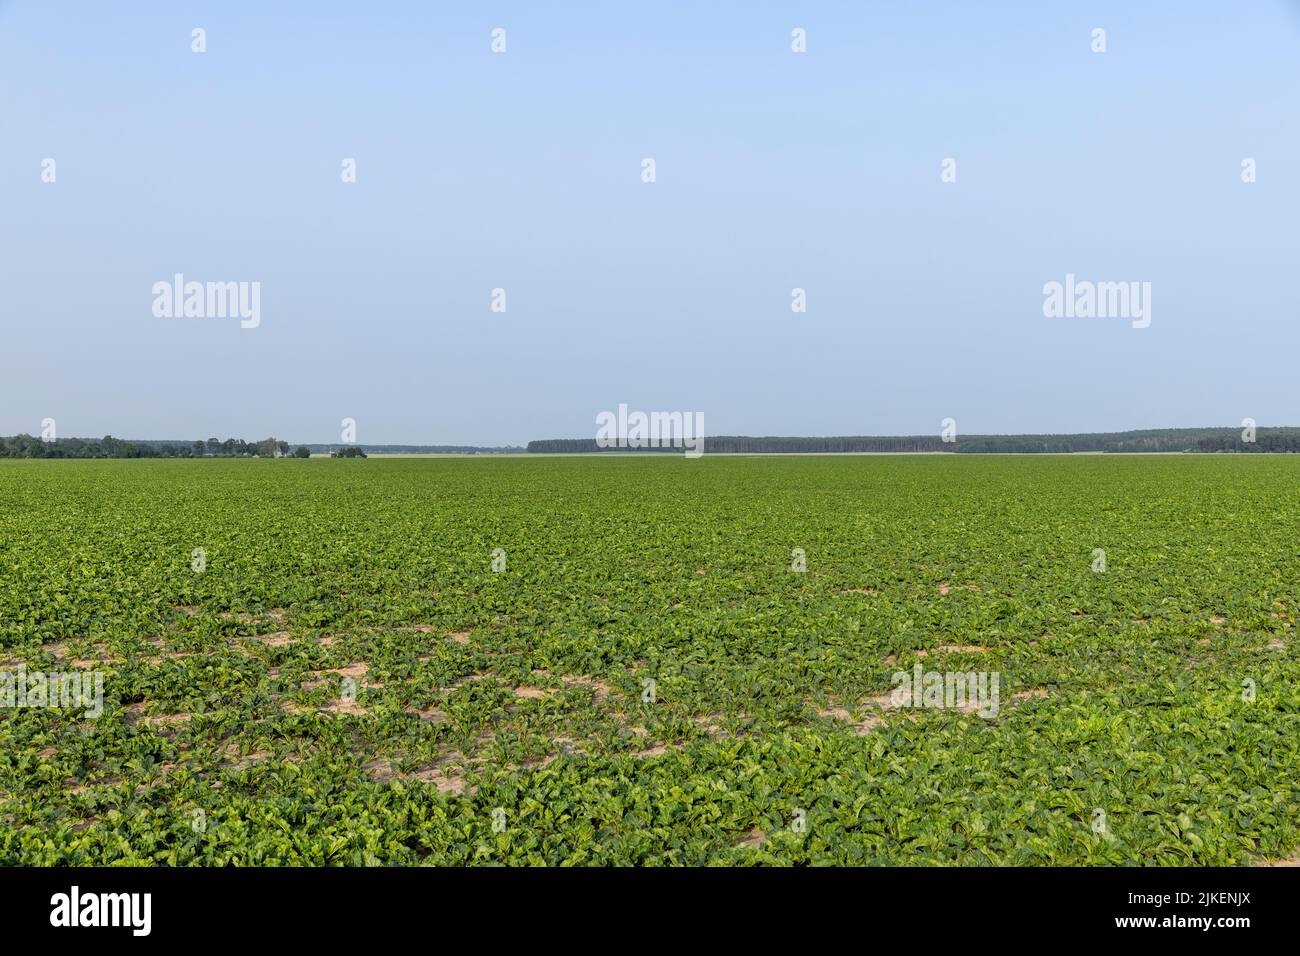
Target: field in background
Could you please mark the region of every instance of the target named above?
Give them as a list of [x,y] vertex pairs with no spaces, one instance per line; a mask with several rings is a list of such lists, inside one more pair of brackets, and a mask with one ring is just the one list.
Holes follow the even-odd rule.
[[[0,863],[379,864],[455,863],[1242,864],[1291,856],[1300,842],[1300,659],[1294,637],[1300,562],[1300,460],[1288,457],[947,457],[683,459],[679,457],[0,462],[0,668],[102,671],[105,711],[0,708]],[[992,719],[962,709],[893,707],[891,674],[925,670],[998,673],[1002,707]],[[790,570],[803,548],[807,571]]]

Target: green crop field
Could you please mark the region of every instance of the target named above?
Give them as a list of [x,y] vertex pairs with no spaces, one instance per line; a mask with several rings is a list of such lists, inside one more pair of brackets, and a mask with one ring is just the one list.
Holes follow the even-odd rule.
[[[1249,864],[1292,857],[1300,843],[1300,658],[1294,637],[1300,564],[1300,459],[1268,456],[720,458],[665,457],[333,460],[0,461],[0,660],[6,673],[102,672],[103,713],[33,704],[0,709],[0,864]],[[993,716],[961,706],[909,706],[890,691],[919,665],[926,672],[996,675],[1000,704]]]

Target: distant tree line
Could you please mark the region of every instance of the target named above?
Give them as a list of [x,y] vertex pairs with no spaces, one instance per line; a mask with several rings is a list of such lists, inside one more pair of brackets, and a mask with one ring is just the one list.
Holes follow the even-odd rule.
[[101,439],[65,438],[49,441],[25,434],[0,438],[0,457],[9,458],[184,458],[207,457],[278,457],[290,455],[289,443],[273,438],[250,442],[240,439],[213,439],[191,441],[146,441],[118,439],[110,435]]
[[[494,447],[455,445],[392,445],[362,444],[355,446],[370,454],[516,454],[524,452],[525,448],[521,446],[500,446]],[[313,443],[306,446],[311,452],[332,454],[342,447],[353,447],[334,444]]]
[[1272,452],[1291,453],[1300,452],[1300,428],[1262,428],[1257,430],[1254,442],[1243,442],[1241,430],[1227,431],[1204,436],[1198,439],[1196,450],[1202,452],[1231,452],[1264,453]]
[[[1160,429],[1107,433],[1024,435],[959,435],[956,443],[943,442],[938,435],[919,436],[772,437],[716,436],[704,438],[705,453],[770,454],[923,452],[964,453],[1072,453],[1089,452],[1300,453],[1300,427],[1256,428],[1253,441],[1246,441],[1242,428]],[[467,446],[332,446],[299,445],[291,454],[289,442],[272,438],[251,442],[240,439],[180,441],[147,441],[118,439],[110,435],[101,439],[63,438],[48,442],[29,434],[0,437],[0,458],[186,458],[209,457],[309,457],[313,450],[329,453],[331,457],[366,457],[366,450],[436,453],[501,453],[523,449]],[[537,440],[527,443],[527,453],[628,453],[625,449],[599,447],[594,438]],[[682,448],[644,449],[669,454],[682,454]]]
[[194,457],[201,457],[206,452],[207,456],[255,457],[284,457],[290,454],[290,443],[272,438],[250,443],[239,439],[228,439],[221,441],[215,438],[209,438],[205,443],[193,442]]
[[1085,452],[1126,453],[1177,452],[1204,453],[1208,452],[1279,453],[1300,452],[1300,428],[1256,428],[1253,441],[1246,442],[1242,428],[1155,429],[1113,433],[1091,433],[1052,435],[960,436],[955,450],[960,453],[1074,453]]
[[[806,453],[857,452],[903,452],[954,451],[954,446],[944,443],[936,436],[835,437],[779,437],[705,436],[704,447],[706,453]],[[625,454],[632,450],[621,448],[601,448],[594,438],[586,439],[555,439],[530,441],[527,446],[528,453],[596,453]],[[683,454],[681,447],[641,448],[635,451]]]
[[[1256,428],[1255,442],[1244,441],[1242,428],[1155,429],[1108,433],[1017,435],[959,435],[956,442],[944,443],[938,435],[926,436],[773,437],[705,436],[705,453],[739,453],[760,454],[930,452],[982,454],[997,453],[1070,453],[1093,452],[1113,453],[1190,452],[1300,452],[1300,428]],[[595,438],[536,440],[526,446],[529,453],[628,453],[627,449],[598,447]],[[641,450],[681,455],[683,449],[667,447]]]

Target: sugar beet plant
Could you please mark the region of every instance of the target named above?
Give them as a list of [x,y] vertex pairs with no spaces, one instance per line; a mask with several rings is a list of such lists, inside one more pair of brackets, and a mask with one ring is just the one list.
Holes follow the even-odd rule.
[[[1279,458],[954,458],[666,458],[0,462],[0,669],[14,694],[0,706],[0,864],[1245,864],[1291,856],[1300,842],[1300,661],[1295,644],[1299,461]],[[102,712],[18,697],[18,675],[101,674]],[[976,674],[996,677],[996,714],[965,706],[940,684]]]

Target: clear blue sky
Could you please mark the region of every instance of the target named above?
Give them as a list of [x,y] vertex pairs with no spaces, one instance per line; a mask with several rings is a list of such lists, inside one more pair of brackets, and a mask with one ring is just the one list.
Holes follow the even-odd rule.
[[[520,443],[536,437],[593,437],[597,412],[617,408],[703,411],[708,434],[931,434],[951,415],[962,433],[1106,430],[1208,424],[1300,424],[1300,9],[1295,2],[1005,3],[228,3],[0,1],[0,433],[35,432],[52,416],[62,435],[191,438],[211,435],[336,442],[342,417],[356,418],[361,443]],[[261,325],[153,317],[151,286],[179,271],[189,279],[261,282]],[[1043,317],[1042,285],[1065,277],[1152,282],[1152,324]],[[808,54],[790,53],[791,28],[807,29]],[[339,181],[344,156],[358,160],[358,183]],[[807,288],[808,313],[790,312],[794,286]],[[492,288],[507,289],[508,312],[489,311]],[[207,53],[190,52],[192,28],[207,29]],[[507,53],[490,52],[492,28],[507,29]],[[658,182],[641,183],[641,158],[656,159]],[[943,158],[957,159],[957,183],[940,183]],[[1258,182],[1240,182],[1244,157],[1258,161]],[[1090,51],[1092,28],[1107,30],[1107,53]],[[57,160],[57,183],[40,182],[43,158]]]

